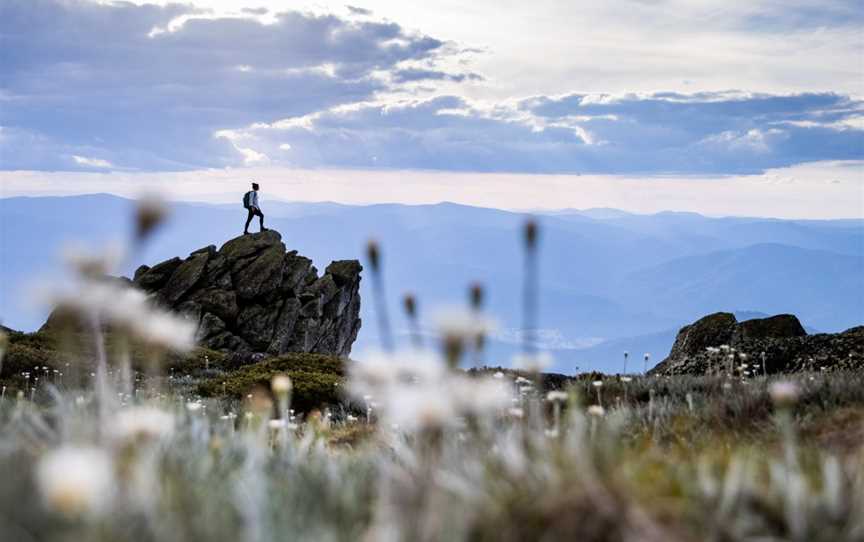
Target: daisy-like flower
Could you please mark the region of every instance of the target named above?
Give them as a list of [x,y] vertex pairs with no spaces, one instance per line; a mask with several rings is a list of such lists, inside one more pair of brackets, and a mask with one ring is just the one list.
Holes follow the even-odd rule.
[[559,390],[555,390],[547,393],[546,399],[550,402],[566,402],[567,398],[568,398],[567,393]]
[[175,427],[175,420],[173,414],[157,408],[148,406],[138,406],[120,410],[109,423],[109,434],[112,439],[118,442],[129,443],[160,440],[172,434]]
[[125,330],[150,345],[178,351],[186,351],[194,347],[196,326],[194,322],[159,309],[151,305],[144,293],[139,290],[119,284],[119,282],[84,278],[75,291],[57,292],[48,296],[48,301],[54,305],[88,317],[95,314],[110,324]]
[[48,453],[39,461],[36,471],[36,481],[45,504],[50,508],[68,517],[97,516],[104,514],[110,506],[112,498],[114,485],[113,464],[109,455],[103,449],[86,447],[64,447]]
[[590,405],[587,410],[588,414],[592,416],[601,417],[605,414],[605,410],[602,406],[598,405]]
[[800,395],[800,388],[796,383],[789,381],[779,381],[771,384],[769,388],[769,394],[776,407],[785,408],[792,406],[797,402]]

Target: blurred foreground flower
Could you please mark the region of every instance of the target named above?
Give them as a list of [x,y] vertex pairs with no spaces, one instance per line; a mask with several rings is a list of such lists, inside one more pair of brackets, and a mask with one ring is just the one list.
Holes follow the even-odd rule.
[[792,406],[797,402],[800,392],[798,385],[793,382],[787,381],[779,381],[771,384],[769,388],[769,394],[775,405],[779,408],[787,408]]
[[95,316],[99,321],[127,332],[144,342],[150,345],[178,351],[187,351],[195,346],[196,323],[154,307],[143,292],[122,284],[119,280],[102,280],[84,279],[76,290],[55,293],[48,296],[49,301],[58,308],[79,314],[85,321]]
[[64,447],[46,454],[37,465],[36,480],[46,505],[50,508],[68,517],[83,516],[97,516],[105,513],[110,505],[114,488],[113,466],[110,456],[103,450],[97,448],[75,447]]
[[533,354],[517,354],[512,359],[511,364],[514,369],[519,369],[533,373],[538,373],[549,367],[553,364],[553,358],[549,353],[543,352]]
[[149,441],[156,441],[166,437],[173,433],[175,422],[174,416],[170,413],[155,407],[139,406],[120,410],[114,417],[109,428],[109,434],[112,439],[121,443],[139,443]]
[[164,200],[158,196],[151,193],[140,198],[137,203],[135,218],[135,241],[140,242],[147,238],[168,216],[168,207]]
[[103,278],[113,272],[124,258],[125,252],[120,245],[110,245],[101,250],[95,252],[79,244],[69,244],[62,249],[62,257],[66,265],[80,277],[90,279]]
[[368,361],[355,363],[351,366],[350,389],[351,395],[368,402],[368,397],[374,397],[377,404],[377,411],[385,426],[397,426],[403,430],[410,431],[459,425],[462,417],[474,415],[479,416],[503,410],[510,406],[512,397],[509,384],[501,379],[485,377],[470,377],[460,372],[447,370],[441,360],[432,355],[413,352],[394,355],[380,354],[368,357]]

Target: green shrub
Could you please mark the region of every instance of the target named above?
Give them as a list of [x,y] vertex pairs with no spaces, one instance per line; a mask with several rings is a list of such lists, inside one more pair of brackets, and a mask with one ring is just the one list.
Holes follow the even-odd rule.
[[269,390],[272,377],[278,374],[287,374],[292,380],[293,386],[291,403],[293,408],[300,412],[307,412],[313,409],[340,403],[342,383],[344,379],[345,362],[340,358],[318,354],[300,353],[292,353],[262,361],[216,377],[210,378],[198,386],[198,392],[204,397],[223,397],[239,399],[258,387]]

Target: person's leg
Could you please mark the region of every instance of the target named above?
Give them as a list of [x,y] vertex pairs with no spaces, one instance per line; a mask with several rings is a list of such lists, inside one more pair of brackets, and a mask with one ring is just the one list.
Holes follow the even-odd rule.
[[257,209],[257,213],[259,217],[259,218],[260,231],[265,231],[266,229],[264,226],[264,216],[260,209]]
[[246,222],[244,228],[244,234],[248,233],[248,228],[255,214],[253,208],[250,207],[248,210],[248,214]]

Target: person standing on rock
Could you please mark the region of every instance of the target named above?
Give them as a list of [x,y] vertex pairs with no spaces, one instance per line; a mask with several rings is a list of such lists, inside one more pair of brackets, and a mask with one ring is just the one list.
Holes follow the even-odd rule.
[[244,206],[247,210],[248,214],[244,229],[244,235],[249,233],[248,230],[250,224],[254,216],[259,216],[260,226],[260,231],[268,231],[264,226],[264,216],[260,208],[258,196],[259,185],[253,181],[252,186],[252,190],[248,192],[244,195],[243,202]]

